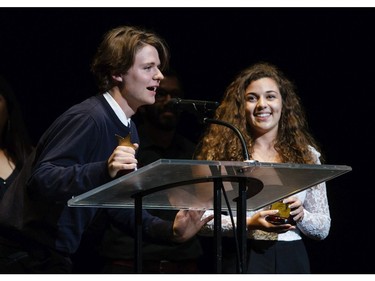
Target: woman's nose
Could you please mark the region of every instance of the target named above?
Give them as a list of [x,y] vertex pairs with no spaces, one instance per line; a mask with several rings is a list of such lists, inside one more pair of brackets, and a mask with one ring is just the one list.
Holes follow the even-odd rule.
[[266,102],[265,98],[261,97],[258,99],[257,106],[257,107],[262,108],[266,107],[267,106],[267,102]]

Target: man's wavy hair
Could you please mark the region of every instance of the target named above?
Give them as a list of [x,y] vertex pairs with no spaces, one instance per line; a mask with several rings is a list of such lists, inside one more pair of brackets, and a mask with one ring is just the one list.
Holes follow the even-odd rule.
[[[279,155],[281,162],[286,163],[314,164],[315,161],[308,146],[311,146],[319,150],[318,144],[309,132],[304,111],[299,98],[296,93],[294,86],[277,67],[269,63],[261,62],[253,65],[242,71],[228,87],[223,97],[220,105],[215,112],[214,118],[220,120],[227,122],[238,128],[243,135],[250,155],[252,152],[252,145],[254,141],[251,131],[247,124],[245,112],[245,91],[251,82],[267,77],[273,79],[279,87],[282,98],[282,112],[278,130],[278,134],[274,146]],[[240,141],[233,131],[226,127],[214,124],[208,126],[197,148],[195,158],[199,160],[244,161],[242,147]]]
[[115,86],[117,82],[112,80],[112,76],[126,73],[134,63],[136,54],[142,47],[148,44],[156,48],[161,63],[160,70],[164,70],[169,65],[169,51],[167,43],[155,33],[147,31],[141,28],[129,26],[122,26],[111,30],[106,33],[103,40],[99,46],[92,63],[91,70],[96,79],[100,93],[105,92]]

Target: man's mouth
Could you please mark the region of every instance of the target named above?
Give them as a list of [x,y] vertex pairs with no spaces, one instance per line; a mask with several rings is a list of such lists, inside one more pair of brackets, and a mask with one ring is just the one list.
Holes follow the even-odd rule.
[[155,86],[151,87],[147,87],[148,90],[156,92],[157,88],[158,87]]

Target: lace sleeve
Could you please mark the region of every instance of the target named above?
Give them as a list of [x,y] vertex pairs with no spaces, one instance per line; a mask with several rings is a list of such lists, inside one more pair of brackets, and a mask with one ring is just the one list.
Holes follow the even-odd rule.
[[[323,240],[328,236],[330,228],[331,221],[325,183],[322,183],[318,185],[310,188],[306,192],[306,196],[303,204],[304,208],[304,217],[303,221],[297,224],[299,230],[308,237],[315,240]],[[221,216],[222,222],[222,236],[233,236],[233,227],[229,216],[223,215]],[[212,220],[202,227],[199,234],[205,236],[212,236],[213,234],[214,221]],[[268,236],[272,234],[264,232],[261,232],[263,239],[268,239],[272,240],[274,239],[263,237],[264,235]],[[213,210],[207,210],[203,217],[213,214]],[[252,216],[254,212],[248,212],[248,216]],[[236,225],[236,216],[234,219]]]
[[[222,221],[221,225],[222,235],[225,236],[233,236],[233,227],[232,222],[229,215],[221,215],[221,219]],[[203,226],[199,232],[199,235],[206,236],[211,236],[213,235],[214,225],[214,220],[211,220]],[[202,218],[204,218],[214,213],[214,211],[212,210],[207,210],[204,214]],[[236,225],[236,217],[234,217],[234,221]]]
[[[298,223],[298,227],[303,234],[312,239],[319,240],[323,240],[328,236],[330,228],[331,222],[329,207],[326,190],[326,183],[324,182],[317,185],[306,190],[306,196],[303,205],[304,209],[304,217],[302,221]],[[319,158],[320,154],[314,148],[310,147],[312,152],[316,158],[316,164],[320,164]]]
[[[317,240],[323,240],[328,236],[330,229],[331,221],[327,196],[326,189],[326,183],[324,182],[307,189],[303,201],[304,213],[304,217],[302,221],[297,223],[298,228],[303,234],[312,239]],[[292,231],[278,235],[274,233],[255,230],[248,233],[249,238],[268,240],[275,240],[279,239],[284,240],[296,239],[296,231]],[[233,226],[229,216],[221,215],[222,223],[222,236],[233,236]],[[199,233],[201,235],[213,235],[213,227],[214,221],[212,220],[202,228]],[[316,158],[316,164],[321,164],[319,159],[320,153],[310,146],[311,151]],[[204,217],[214,213],[211,209],[205,212]],[[247,212],[247,217],[251,217],[256,212]],[[234,222],[236,225],[236,217],[234,217]]]
[[304,209],[304,217],[302,221],[298,223],[298,227],[304,235],[312,239],[318,240],[322,240],[326,238],[329,233],[331,220],[330,215],[328,202],[326,192],[326,183],[322,183],[307,190],[305,200],[303,205]]

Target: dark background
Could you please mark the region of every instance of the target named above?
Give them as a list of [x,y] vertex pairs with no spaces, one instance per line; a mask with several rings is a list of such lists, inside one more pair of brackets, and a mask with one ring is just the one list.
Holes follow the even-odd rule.
[[[96,93],[94,81],[89,71],[90,62],[104,33],[111,28],[121,25],[140,25],[155,31],[165,38],[171,49],[171,64],[181,77],[187,99],[220,100],[226,87],[240,70],[259,60],[269,61],[279,66],[295,83],[306,110],[311,129],[322,146],[327,164],[347,165],[353,168],[351,172],[328,182],[327,187],[332,219],[331,234],[323,241],[306,241],[311,257],[313,273],[375,273],[372,256],[375,249],[372,238],[374,231],[373,182],[370,170],[373,159],[374,100],[375,38],[374,32],[375,10],[371,8],[128,8],[117,8],[0,8],[0,72],[12,85],[19,99],[29,131],[35,143],[56,117],[72,105]],[[187,116],[181,130],[193,140],[198,140],[204,126],[193,117]]]

